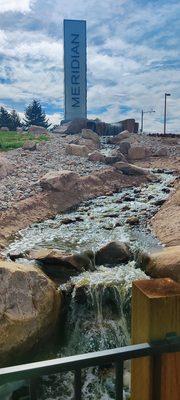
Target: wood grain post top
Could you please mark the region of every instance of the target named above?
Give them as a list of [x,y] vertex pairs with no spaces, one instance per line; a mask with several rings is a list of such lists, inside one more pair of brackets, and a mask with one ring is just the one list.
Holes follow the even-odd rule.
[[160,279],[141,280],[135,281],[133,283],[133,287],[135,287],[141,291],[146,297],[151,299],[155,298],[159,298],[175,296],[180,296],[180,284],[169,278],[162,278]]

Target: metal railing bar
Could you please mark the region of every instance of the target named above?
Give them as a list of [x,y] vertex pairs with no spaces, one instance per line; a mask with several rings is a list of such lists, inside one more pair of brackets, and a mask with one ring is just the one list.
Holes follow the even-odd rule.
[[30,382],[29,386],[29,390],[30,400],[37,400],[37,379],[31,379]]
[[163,341],[154,346],[148,343],[129,346],[102,351],[90,353],[74,356],[69,357],[50,360],[3,368],[0,369],[0,385],[6,382],[16,381],[19,380],[33,378],[39,376],[48,375],[75,370],[78,368],[85,368],[113,363],[120,359],[123,360],[127,360],[140,357],[151,356],[155,354],[159,354],[180,351],[180,343],[168,343]]
[[120,360],[115,363],[115,399],[118,400],[123,400],[123,361]]
[[82,396],[81,387],[82,389],[81,373],[81,369],[79,368],[75,370],[74,377],[74,399],[77,400],[81,400]]

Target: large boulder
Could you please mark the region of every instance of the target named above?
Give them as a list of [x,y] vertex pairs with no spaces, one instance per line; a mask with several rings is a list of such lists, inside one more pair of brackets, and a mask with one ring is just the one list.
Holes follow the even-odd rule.
[[31,140],[26,141],[23,145],[23,149],[26,150],[32,151],[36,150],[37,145],[35,141]]
[[0,285],[0,364],[6,363],[17,352],[23,354],[30,349],[41,339],[45,337],[52,332],[59,316],[61,300],[61,294],[56,289],[52,281],[47,278],[39,269],[32,266],[17,264],[12,262],[0,261],[0,275],[1,273]]
[[126,243],[113,241],[108,243],[97,251],[95,257],[96,266],[97,265],[110,264],[108,265],[124,262],[126,262],[130,260],[132,255],[131,252],[129,245]]
[[68,144],[66,147],[66,153],[69,155],[77,156],[82,157],[87,157],[90,151],[87,146],[83,145],[73,144]]
[[119,150],[122,154],[127,156],[129,150],[131,146],[130,142],[123,140],[119,145]]
[[105,156],[99,151],[94,151],[94,152],[89,154],[89,158],[88,156],[89,161],[98,162],[105,162]]
[[168,156],[168,151],[166,147],[161,147],[160,149],[156,150],[154,154],[152,154],[156,157],[163,157]]
[[8,133],[9,129],[8,127],[1,127],[0,130],[3,131],[7,131]]
[[129,176],[132,175],[136,176],[137,175],[148,175],[149,172],[147,170],[137,166],[133,164],[131,164],[127,162],[118,162],[113,166],[119,171],[120,171],[124,174]]
[[90,129],[82,129],[82,134],[81,132],[82,138],[86,139],[91,140],[96,143],[100,144],[100,140],[99,135]]
[[121,132],[109,139],[109,143],[112,144],[119,144],[125,139],[127,139],[131,137],[132,135],[133,134],[126,130],[122,132]]
[[145,159],[146,155],[146,151],[145,147],[141,146],[131,146],[128,151],[128,159],[131,160],[138,160]]
[[40,179],[40,184],[43,189],[48,190],[63,192],[73,192],[74,189],[78,186],[79,180],[80,178],[78,174],[74,172],[66,170],[62,170],[58,171],[53,171],[46,174]]
[[147,274],[154,278],[170,278],[180,283],[180,246],[171,246],[173,247],[168,247],[156,252],[149,254],[145,253],[141,255],[140,261]]
[[34,250],[30,252],[30,259],[34,259],[40,263],[41,267],[45,273],[49,276],[54,278],[67,279],[71,276],[79,273],[85,270],[95,270],[95,257],[94,253],[90,250],[85,251],[80,253],[68,254],[64,253],[57,249],[50,249],[42,248],[38,250]]
[[[87,128],[87,119],[83,118],[77,118],[72,121],[66,124],[66,130],[65,128],[64,133],[69,134],[76,134],[80,133],[82,129]],[[62,126],[64,126],[63,124]]]
[[0,179],[2,179],[4,178],[8,175],[14,170],[14,166],[13,165],[9,160],[4,157],[1,157],[0,155]]
[[105,159],[106,164],[110,164],[111,165],[120,161],[126,162],[126,160],[125,156],[121,153],[119,149],[114,149],[109,156],[106,156]]
[[31,125],[29,128],[29,132],[35,135],[49,135],[49,133],[46,128],[45,128],[41,126]]

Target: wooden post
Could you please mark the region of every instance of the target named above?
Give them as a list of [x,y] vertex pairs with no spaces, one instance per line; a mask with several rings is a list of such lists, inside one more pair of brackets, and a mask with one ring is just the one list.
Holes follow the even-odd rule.
[[[173,332],[180,336],[180,285],[169,278],[159,279],[135,281],[133,284],[132,295],[132,344],[150,342],[154,340],[158,340],[165,339],[166,334]],[[173,353],[171,354],[165,354],[160,357],[155,358],[154,363],[150,357],[140,358],[132,361],[132,391],[131,400],[180,400],[180,353]]]

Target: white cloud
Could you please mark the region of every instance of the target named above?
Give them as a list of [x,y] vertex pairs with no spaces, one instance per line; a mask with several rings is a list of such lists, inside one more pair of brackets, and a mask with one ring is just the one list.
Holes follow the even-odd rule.
[[9,11],[14,12],[20,12],[24,13],[25,12],[29,12],[30,10],[30,6],[32,2],[31,0],[0,0],[0,13],[9,12]]

